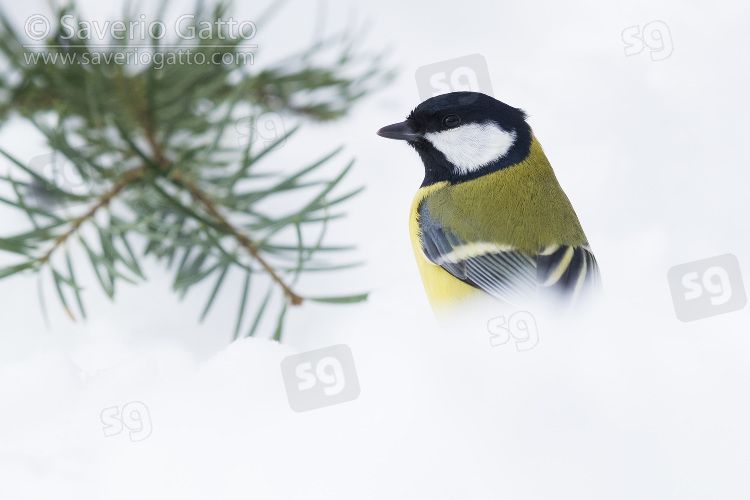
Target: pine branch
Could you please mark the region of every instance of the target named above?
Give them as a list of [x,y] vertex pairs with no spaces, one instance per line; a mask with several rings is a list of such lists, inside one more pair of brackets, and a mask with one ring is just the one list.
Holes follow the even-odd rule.
[[[323,167],[335,161],[341,148],[291,173],[274,163],[274,151],[291,141],[309,120],[334,120],[346,114],[358,99],[389,81],[392,74],[381,69],[380,54],[354,54],[352,40],[345,34],[332,36],[261,70],[238,63],[244,48],[240,40],[229,41],[225,27],[189,49],[208,58],[222,50],[222,64],[206,65],[177,62],[168,65],[86,64],[65,63],[63,58],[127,53],[145,41],[114,40],[107,51],[83,39],[63,37],[62,25],[54,26],[42,53],[24,48],[27,41],[0,12],[0,122],[26,120],[45,138],[50,151],[26,163],[0,149],[11,170],[0,181],[12,195],[0,195],[2,209],[27,219],[31,229],[0,238],[0,251],[13,254],[21,260],[0,270],[0,279],[22,273],[38,274],[48,266],[62,307],[73,318],[72,305],[85,317],[84,301],[87,291],[79,283],[68,243],[76,236],[103,292],[114,299],[117,283],[137,284],[144,277],[140,260],[151,257],[174,273],[173,289],[182,299],[193,286],[210,281],[214,282],[199,319],[207,316],[227,276],[240,275],[245,283],[234,334],[255,335],[264,328],[270,310],[277,309],[269,336],[280,340],[288,306],[304,302],[349,303],[366,299],[366,293],[340,297],[319,297],[294,290],[300,274],[330,272],[351,267],[349,262],[318,260],[318,254],[337,255],[351,247],[325,245],[327,226],[345,213],[331,210],[360,192],[336,193],[354,162],[350,162],[333,178],[323,174]],[[210,8],[198,4],[192,24],[197,28],[203,21],[218,27],[217,19],[229,15],[224,3]],[[284,213],[266,212],[260,204],[292,193],[301,205]],[[186,40],[153,40],[154,55],[173,56]],[[40,170],[50,166],[78,177],[83,191],[67,177],[60,179]],[[52,20],[68,15],[82,19],[74,4],[58,10]],[[269,284],[250,278],[259,266],[269,278]],[[256,288],[267,287],[259,304],[249,298]],[[122,22],[136,19],[134,12],[125,12]],[[331,67],[316,60],[338,61]]]
[[172,173],[172,177],[176,184],[188,190],[194,200],[200,204],[224,229],[234,237],[237,241],[263,268],[276,283],[281,287],[285,295],[289,298],[292,305],[301,305],[304,299],[289,288],[284,281],[277,273],[273,267],[269,265],[261,255],[257,245],[237,229],[222,215],[214,202],[200,189],[178,171]]
[[108,206],[113,199],[124,189],[141,179],[146,169],[145,166],[128,172],[116,183],[112,189],[100,197],[96,203],[83,215],[73,220],[71,227],[54,241],[52,247],[36,260],[39,265],[44,264],[48,262],[55,251],[60,247],[74,234],[78,231],[81,225],[94,218],[95,214],[101,209]]

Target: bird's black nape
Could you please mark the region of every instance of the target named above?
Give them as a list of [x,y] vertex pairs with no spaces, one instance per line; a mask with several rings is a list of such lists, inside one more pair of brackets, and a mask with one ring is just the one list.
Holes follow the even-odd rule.
[[[417,135],[406,140],[418,152],[424,164],[425,172],[423,187],[437,182],[448,181],[455,184],[477,178],[492,172],[520,163],[528,156],[531,144],[531,129],[525,120],[527,115],[522,110],[508,105],[485,94],[473,92],[454,92],[431,98],[423,102],[409,114],[405,123]],[[469,125],[479,125],[492,123],[508,133],[515,135],[510,147],[501,157],[478,168],[462,171],[451,162],[444,152],[439,150],[429,138],[437,133],[448,131]],[[459,143],[454,147],[463,147]]]

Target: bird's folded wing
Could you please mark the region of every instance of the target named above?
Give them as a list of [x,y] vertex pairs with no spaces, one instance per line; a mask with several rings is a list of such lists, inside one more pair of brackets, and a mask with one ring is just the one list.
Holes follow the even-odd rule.
[[516,250],[512,246],[494,242],[467,242],[430,217],[423,203],[419,211],[420,238],[424,255],[430,262],[441,267],[456,278],[497,298],[514,305],[524,304],[536,298],[540,291],[555,290],[563,293],[573,300],[587,287],[599,284],[598,266],[593,254],[587,245],[576,246],[554,245],[542,249],[538,254],[532,255]]

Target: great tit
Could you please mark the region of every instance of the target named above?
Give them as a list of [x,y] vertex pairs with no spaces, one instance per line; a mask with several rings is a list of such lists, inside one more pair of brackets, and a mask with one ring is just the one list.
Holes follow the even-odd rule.
[[566,309],[577,303],[584,294],[601,287],[598,266],[572,205],[558,183],[550,164],[527,122],[525,112],[484,94],[473,92],[453,92],[428,99],[413,110],[405,121],[381,128],[377,133],[384,138],[403,140],[417,151],[424,165],[424,179],[412,202],[409,225],[413,249],[427,296],[435,312],[489,295],[510,307],[523,307],[553,295],[562,299]]

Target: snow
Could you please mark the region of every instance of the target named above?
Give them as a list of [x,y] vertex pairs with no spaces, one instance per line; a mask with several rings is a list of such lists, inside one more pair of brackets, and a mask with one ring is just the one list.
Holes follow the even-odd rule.
[[[646,324],[640,315],[622,316],[614,328],[610,315],[622,312],[605,304],[602,311],[563,328],[539,323],[539,344],[529,351],[518,351],[509,344],[491,347],[488,333],[470,329],[464,336],[443,332],[426,315],[394,326],[393,318],[406,316],[385,297],[375,296],[356,334],[334,334],[352,348],[362,394],[353,401],[297,414],[290,409],[281,375],[280,361],[299,350],[263,339],[245,339],[234,342],[205,362],[197,362],[177,343],[123,349],[105,364],[89,355],[86,340],[74,350],[48,349],[0,368],[0,394],[5,410],[0,417],[0,467],[5,476],[0,489],[3,498],[310,498],[706,498],[742,498],[750,451],[746,391],[750,376],[745,365],[750,345],[730,314],[707,320],[702,327],[675,329],[672,314],[653,317]],[[103,409],[139,400],[146,406],[151,433],[141,440],[130,440],[126,426],[120,434],[104,437],[100,415]]]

